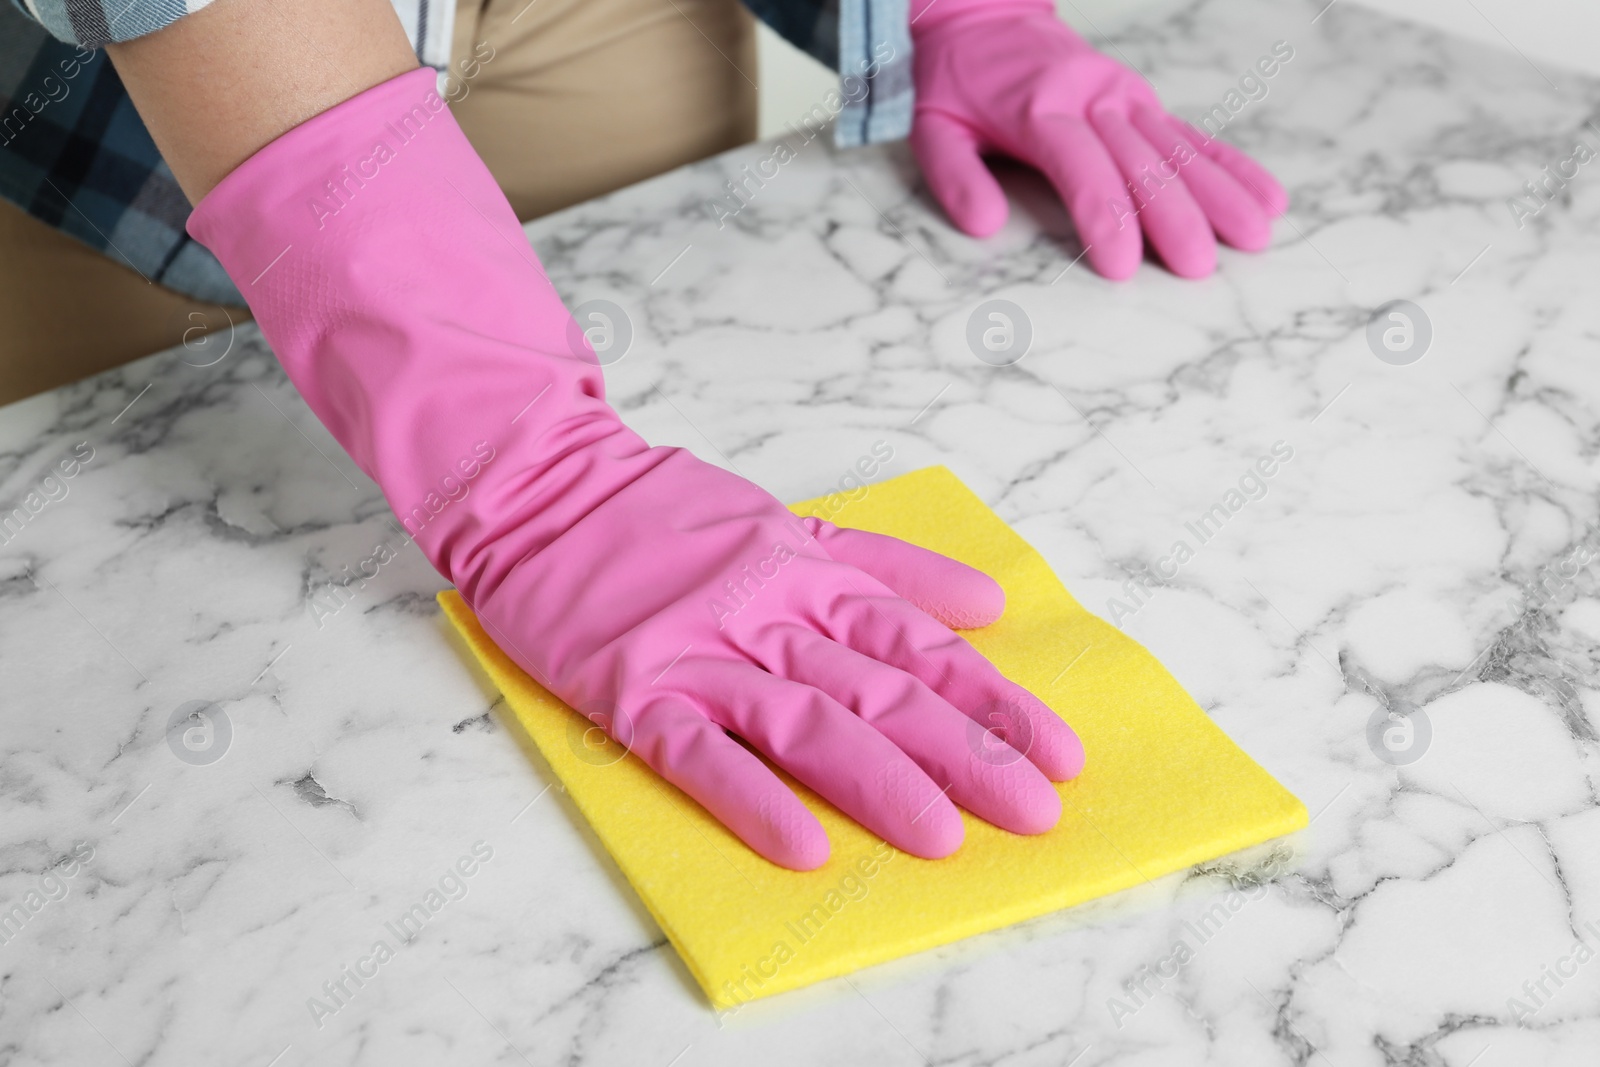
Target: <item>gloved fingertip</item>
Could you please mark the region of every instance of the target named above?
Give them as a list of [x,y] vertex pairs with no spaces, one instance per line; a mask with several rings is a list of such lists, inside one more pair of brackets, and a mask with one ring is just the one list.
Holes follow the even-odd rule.
[[944,858],[956,852],[964,842],[965,826],[957,808],[945,796],[940,796],[898,836],[901,840],[890,842],[901,850],[921,858],[933,860]]
[[968,235],[978,239],[991,236],[1002,228],[1009,215],[1009,206],[1003,194],[995,195],[993,190],[967,185],[947,194],[943,203],[947,213],[956,226]]
[[1016,707],[1027,723],[1015,721],[1017,716],[1008,716],[1012,721],[1005,732],[1006,740],[1024,754],[1029,762],[1052,782],[1070,781],[1081,773],[1085,762],[1084,748],[1077,734],[1049,705],[1021,687],[1017,687],[1014,698]]
[[1127,280],[1135,274],[1143,257],[1143,239],[1136,211],[1121,187],[1107,186],[1081,192],[1067,202],[1079,239],[1085,246],[1084,256],[1096,273],[1115,281]]
[[802,841],[775,842],[768,846],[756,850],[773,862],[787,869],[804,872],[818,869],[827,863],[831,854],[831,845],[825,833],[819,833]]
[[1265,208],[1271,217],[1276,218],[1286,214],[1290,203],[1289,196],[1285,188],[1269,174],[1265,174],[1265,182],[1257,183],[1266,186],[1259,190]]
[[932,192],[954,225],[968,235],[978,238],[990,236],[1003,226],[1010,212],[1004,192],[982,158],[977,135],[961,122],[939,112],[922,111],[916,115],[911,135],[911,143]]
[[1059,795],[1051,785],[1043,784],[1028,792],[1026,803],[1018,805],[1015,818],[1005,828],[1014,833],[1029,835],[1035,835],[1048,832],[1058,824],[1062,813],[1062,803]]
[[1227,162],[1227,168],[1247,191],[1254,202],[1261,206],[1269,218],[1276,218],[1286,214],[1289,206],[1289,195],[1280,182],[1262,166],[1242,153],[1237,153]]
[[1204,240],[1185,241],[1173,248],[1160,250],[1163,261],[1170,271],[1180,277],[1195,280],[1207,277],[1215,271],[1217,264],[1217,255],[1215,241],[1208,229]]
[[805,871],[817,869],[827,862],[831,853],[831,845],[826,833],[813,813],[791,794],[764,799],[753,813],[755,817],[739,828],[739,834],[756,851],[776,864],[792,870]]
[[1108,241],[1091,244],[1087,256],[1091,265],[1098,274],[1112,281],[1125,281],[1133,277],[1142,261],[1143,253],[1142,242]]
[[989,748],[986,756],[977,756],[972,766],[974,780],[960,802],[975,814],[996,826],[1015,834],[1034,835],[1047,832],[1058,824],[1062,811],[1062,801],[1054,786],[1038,767],[1019,752],[1008,748]]
[[957,565],[938,578],[938,600],[928,599],[926,591],[912,599],[917,607],[952,629],[976,629],[995,623],[1005,612],[1005,594],[1003,588],[990,576],[973,568]]
[[1242,251],[1257,252],[1264,250],[1271,244],[1272,230],[1268,216],[1264,215],[1250,218],[1237,218],[1229,221],[1225,227],[1219,227],[1219,236],[1230,246]]
[[1086,763],[1086,754],[1081,742],[1074,731],[1063,723],[1065,735],[1047,746],[1040,746],[1038,751],[1029,755],[1035,764],[1052,782],[1063,782],[1075,779],[1082,773]]

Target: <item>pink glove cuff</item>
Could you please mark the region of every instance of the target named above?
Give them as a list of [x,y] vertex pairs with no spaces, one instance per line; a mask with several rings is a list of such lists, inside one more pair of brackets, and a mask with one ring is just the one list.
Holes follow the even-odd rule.
[[[270,345],[308,405],[362,469],[381,486],[393,510],[437,568],[461,588],[469,603],[573,520],[540,491],[569,479],[553,470],[584,445],[606,438],[613,455],[636,456],[646,448],[606,407],[600,367],[529,246],[513,211],[436,90],[436,73],[421,67],[370,89],[288,131],[235,169],[198,204],[187,225],[191,235],[215,253],[248,301]],[[566,493],[562,501],[580,514],[592,502]],[[602,500],[614,485],[589,484]],[[543,524],[525,521],[543,511]]]

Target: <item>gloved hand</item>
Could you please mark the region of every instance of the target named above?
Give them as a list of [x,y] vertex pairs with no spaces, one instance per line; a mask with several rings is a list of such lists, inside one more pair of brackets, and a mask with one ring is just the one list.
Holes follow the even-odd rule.
[[1142,257],[1141,229],[1167,266],[1182,277],[1203,277],[1215,269],[1216,237],[1242,250],[1261,250],[1270,241],[1270,219],[1286,211],[1287,197],[1279,182],[1246,155],[1167,114],[1141,76],[1098,52],[1057,18],[1052,0],[912,0],[916,102],[911,143],[933,192],[958,228],[976,237],[995,233],[1007,218],[1006,197],[980,156],[996,152],[1036,167],[1051,181],[1069,211],[1093,267],[1108,278],[1125,279],[1135,271]]
[[599,364],[536,260],[507,202],[434,91],[434,73],[420,69],[373,88],[285,134],[227,176],[196,208],[188,227],[227,267],[305,401],[382,491],[430,561],[455,584],[504,651],[552,692],[584,712],[763,855],[792,869],[816,868],[830,851],[819,822],[737,736],[899,849],[933,859],[957,849],[964,831],[954,803],[1016,833],[1040,833],[1057,822],[1061,801],[1048,780],[1072,778],[1084,762],[1077,736],[1046,706],[1000,673],[946,625],[981,626],[1001,614],[1004,594],[992,580],[963,564],[890,538],[797,519],[769,493],[680,449],[650,448],[605,405]]

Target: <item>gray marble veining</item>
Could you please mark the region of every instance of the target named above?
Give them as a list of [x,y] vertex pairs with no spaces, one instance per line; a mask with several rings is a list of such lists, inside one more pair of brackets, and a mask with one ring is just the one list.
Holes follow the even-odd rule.
[[[1600,1041],[1599,581],[1589,563],[1599,522],[1600,166],[1583,165],[1535,202],[1524,187],[1599,142],[1600,84],[1342,5],[1199,0],[1169,20],[1111,40],[1181,114],[1198,119],[1278,40],[1295,56],[1225,130],[1282,176],[1295,202],[1267,255],[1225,253],[1213,279],[1185,283],[1150,265],[1121,286],[1092,276],[1060,208],[1033,175],[1008,173],[1015,217],[994,240],[960,237],[929,202],[903,145],[835,155],[821,138],[803,146],[721,227],[705,204],[773,148],[755,144],[529,226],[529,235],[571,305],[608,300],[624,311],[631,342],[606,372],[613,402],[653,442],[683,445],[792,499],[826,491],[881,440],[894,451],[887,475],[945,462],[1042,551],[1078,597],[1147,644],[1237,741],[1308,802],[1315,821],[1296,839],[1161,880],[1130,893],[716,1017],[537,756],[521,746],[432,605],[441,581],[396,529],[378,493],[313,420],[251,327],[0,410],[0,503],[26,512],[0,543],[0,1064],[921,1064],[1523,1065],[1591,1063]],[[1012,300],[1032,325],[1027,357],[996,368],[967,349],[967,319],[986,299]],[[1427,354],[1401,366],[1374,357],[1367,320],[1387,300],[1411,300],[1432,325]],[[168,722],[210,708],[189,746],[168,744]],[[1191,525],[1233,490],[1245,499],[1199,538]],[[401,920],[417,901],[438,901],[425,925]],[[1279,443],[1292,457],[1242,482]]]

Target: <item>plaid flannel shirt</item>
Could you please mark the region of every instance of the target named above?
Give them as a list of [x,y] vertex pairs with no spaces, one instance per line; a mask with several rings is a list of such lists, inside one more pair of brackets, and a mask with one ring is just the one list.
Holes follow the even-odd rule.
[[[245,301],[214,257],[185,233],[189,204],[140,119],[101,47],[156,31],[211,1],[199,0],[0,0],[0,196],[42,221],[128,265],[150,280],[204,302],[239,305]],[[911,125],[912,95],[908,0],[745,0],[747,8],[782,36],[841,74],[841,91],[822,105],[835,117],[835,142],[844,147],[904,137]],[[448,67],[455,0],[392,0],[422,62],[442,70]]]

